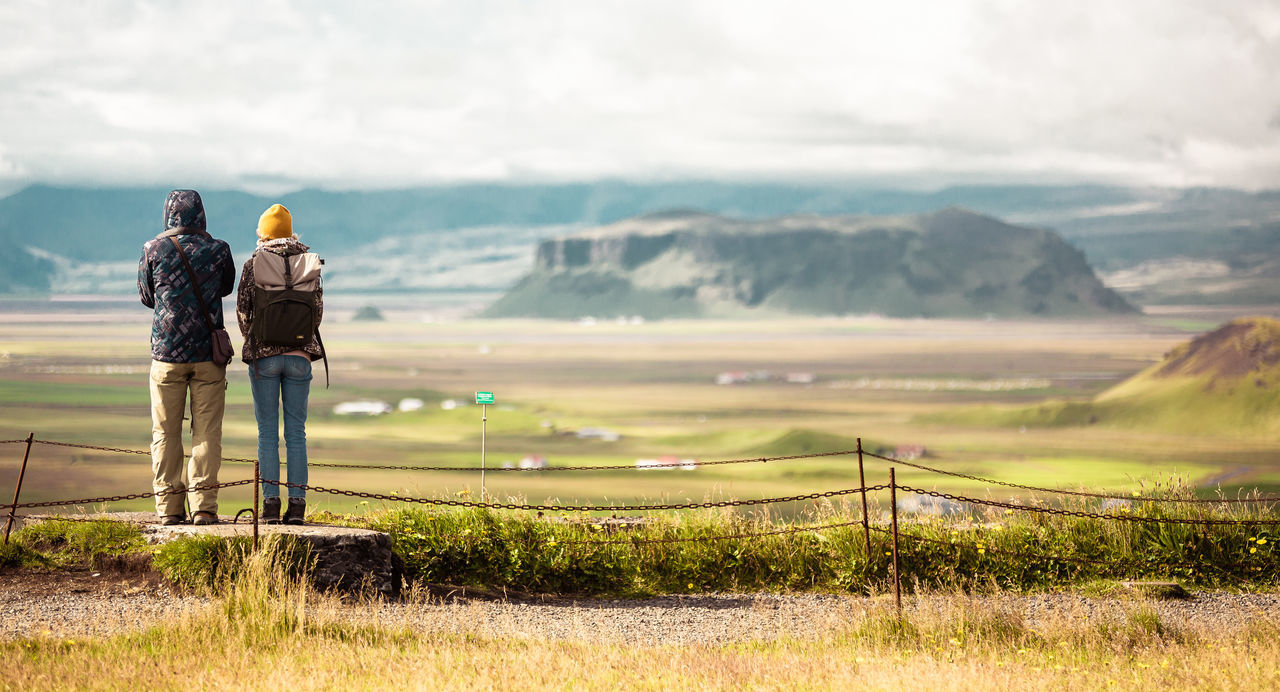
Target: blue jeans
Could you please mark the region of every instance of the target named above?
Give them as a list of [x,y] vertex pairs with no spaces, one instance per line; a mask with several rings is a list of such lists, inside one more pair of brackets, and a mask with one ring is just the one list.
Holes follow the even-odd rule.
[[[305,356],[276,355],[260,359],[249,365],[255,416],[258,427],[258,456],[263,497],[280,497],[280,487],[265,481],[279,481],[280,467],[278,425],[280,406],[283,402],[284,433],[288,482],[306,485],[308,476],[305,427],[312,370],[311,361]],[[290,487],[287,495],[292,498],[305,498],[305,489]]]

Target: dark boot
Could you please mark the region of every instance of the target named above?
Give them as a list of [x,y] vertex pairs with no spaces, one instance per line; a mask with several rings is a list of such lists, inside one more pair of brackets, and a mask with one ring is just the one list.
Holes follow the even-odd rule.
[[279,497],[269,497],[263,499],[263,503],[261,513],[262,520],[267,524],[275,525],[281,523],[281,501]]
[[306,507],[306,502],[304,498],[296,498],[290,497],[288,500],[288,506],[285,512],[283,520],[285,524],[299,525],[304,524],[304,519]]

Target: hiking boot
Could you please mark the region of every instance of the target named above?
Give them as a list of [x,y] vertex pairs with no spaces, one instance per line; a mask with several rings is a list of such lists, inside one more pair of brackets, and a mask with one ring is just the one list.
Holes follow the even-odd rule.
[[261,518],[266,524],[273,525],[281,524],[281,518],[280,514],[281,508],[281,501],[279,497],[269,497],[263,499],[261,514]]
[[304,519],[306,506],[306,502],[304,498],[296,498],[290,497],[288,500],[288,506],[282,519],[285,524],[299,525],[304,524]]
[[192,522],[195,525],[210,525],[219,523],[218,517],[215,513],[208,511],[197,511],[194,515]]
[[168,526],[182,524],[186,522],[186,516],[183,514],[177,514],[175,515],[166,515],[161,518],[161,525]]

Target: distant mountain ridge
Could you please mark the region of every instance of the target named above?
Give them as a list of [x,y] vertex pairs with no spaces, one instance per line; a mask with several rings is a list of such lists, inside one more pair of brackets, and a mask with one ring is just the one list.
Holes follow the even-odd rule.
[[[927,190],[900,190],[836,183],[763,183],[690,181],[634,182],[608,180],[582,183],[445,185],[407,189],[356,191],[306,190],[271,196],[202,188],[212,233],[227,240],[241,261],[252,251],[257,216],[272,203],[282,202],[294,212],[296,230],[326,256],[331,289],[346,291],[506,290],[530,269],[538,242],[578,228],[608,224],[669,209],[696,209],[733,218],[764,219],[803,214],[827,216],[917,214],[955,205],[1014,223],[1054,229],[1084,253],[1106,281],[1140,303],[1268,304],[1280,298],[1280,192],[1219,189],[1156,189],[1085,185],[986,185]],[[132,291],[133,271],[141,244],[160,230],[161,205],[169,188],[86,188],[33,185],[0,200],[0,292],[125,293]]]
[[797,215],[765,220],[733,219],[697,211],[665,212],[622,221],[543,242],[538,248],[534,270],[484,313],[492,317],[671,316],[722,316],[755,312],[801,314],[879,314],[908,317],[1075,316],[1130,313],[1135,309],[1097,279],[1082,254],[1050,231],[1013,225],[957,207],[931,213],[886,217]]

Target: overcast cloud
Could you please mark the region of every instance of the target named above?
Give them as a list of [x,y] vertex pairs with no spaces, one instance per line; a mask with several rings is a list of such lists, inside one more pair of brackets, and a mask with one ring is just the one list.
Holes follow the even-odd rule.
[[477,180],[543,181],[599,178],[849,178],[907,184],[1014,181],[1095,181],[1146,185],[1280,187],[1280,0],[1078,0],[1074,2],[939,1],[499,0],[412,2],[31,2],[9,0],[0,6],[0,185],[10,188],[33,182],[161,185],[380,187]]

